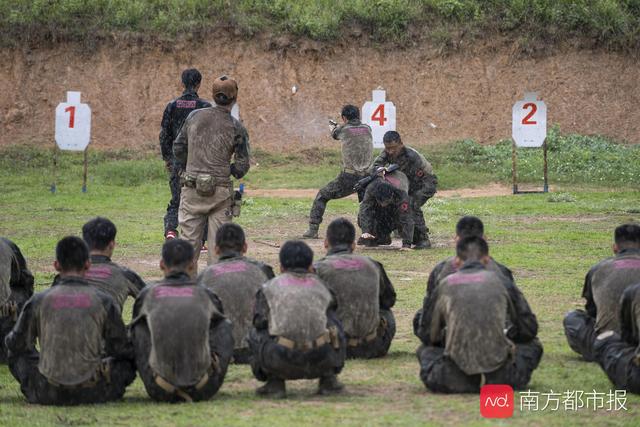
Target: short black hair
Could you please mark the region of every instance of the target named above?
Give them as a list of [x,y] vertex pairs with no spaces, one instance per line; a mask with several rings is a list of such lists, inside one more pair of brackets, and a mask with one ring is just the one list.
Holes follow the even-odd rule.
[[228,97],[228,96],[222,93],[218,93],[214,95],[214,102],[219,105],[226,106],[232,104],[235,100]]
[[217,230],[215,238],[215,245],[219,248],[221,252],[232,251],[241,252],[246,241],[244,232],[241,226],[235,223],[225,223]]
[[182,77],[181,75],[182,82],[186,89],[194,89],[197,85],[201,83],[202,78],[201,74],[198,70],[194,68],[186,69],[182,72]]
[[372,188],[373,195],[375,199],[379,204],[383,204],[388,203],[393,199],[396,190],[394,186],[388,182],[381,180]]
[[307,269],[312,265],[313,259],[313,252],[307,244],[299,240],[292,240],[284,243],[279,252],[279,260],[281,265],[284,270],[297,269],[295,268],[303,269]]
[[614,236],[614,240],[617,245],[622,249],[627,248],[636,248],[640,247],[640,225],[633,223],[628,223],[619,226],[615,229]]
[[358,107],[353,105],[348,104],[343,107],[341,112],[341,116],[345,117],[348,120],[352,120],[359,119],[360,117],[360,112]]
[[82,226],[82,236],[87,245],[90,250],[103,250],[108,246],[110,242],[114,241],[116,237],[117,231],[115,224],[107,218],[101,217],[95,217]]
[[60,265],[61,271],[79,271],[84,269],[86,263],[89,259],[89,250],[85,242],[77,236],[66,236],[57,243],[56,250],[56,259]]
[[395,142],[402,142],[401,138],[399,133],[395,131],[388,131],[384,134],[383,139],[383,143],[385,144]]
[[194,256],[194,248],[190,243],[182,239],[177,238],[168,240],[163,244],[162,251],[162,259],[166,267],[170,269],[185,269],[193,262]]
[[489,255],[489,250],[487,242],[482,237],[476,236],[471,236],[461,239],[457,244],[456,249],[457,257],[464,261],[469,259],[474,260],[479,260],[483,257]]
[[326,236],[330,246],[333,247],[340,245],[352,245],[355,240],[355,235],[356,231],[354,226],[347,218],[342,217],[334,220],[330,223],[327,229]]
[[472,216],[463,216],[458,222],[456,226],[456,234],[459,238],[472,237],[470,236],[483,237],[484,235],[484,226],[482,221],[478,217]]

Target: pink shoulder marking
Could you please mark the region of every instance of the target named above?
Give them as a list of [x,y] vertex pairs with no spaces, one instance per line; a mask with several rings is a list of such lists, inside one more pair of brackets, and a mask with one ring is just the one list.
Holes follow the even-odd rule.
[[247,271],[247,266],[245,262],[239,261],[235,261],[237,262],[223,263],[219,264],[215,264],[210,267],[213,276],[217,276],[229,273],[234,273]]
[[640,259],[620,259],[622,260],[618,260],[614,261],[614,268],[617,269],[640,269]]
[[193,296],[193,288],[187,287],[158,286],[153,289],[155,298],[185,298]]
[[458,272],[447,277],[447,279],[449,284],[454,285],[472,283],[482,283],[485,279],[483,273],[478,273],[466,274]]
[[56,310],[71,308],[89,308],[91,305],[91,299],[89,294],[59,294],[53,296],[53,309]]
[[112,272],[110,266],[100,265],[92,265],[89,270],[85,273],[85,277],[91,279],[103,280],[112,277]]
[[334,268],[344,270],[358,270],[362,268],[365,264],[363,260],[359,259],[352,259],[340,258],[332,261],[331,263]]

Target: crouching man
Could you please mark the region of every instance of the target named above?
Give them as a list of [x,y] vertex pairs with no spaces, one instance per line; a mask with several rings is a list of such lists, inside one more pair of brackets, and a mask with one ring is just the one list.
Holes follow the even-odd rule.
[[199,401],[211,398],[222,385],[233,351],[233,341],[231,325],[222,313],[222,306],[218,298],[211,291],[194,283],[190,277],[194,272],[194,247],[183,239],[170,239],[163,246],[160,267],[166,277],[156,284],[146,287],[135,302],[133,314],[132,333],[137,367],[149,396],[156,401]]
[[302,241],[289,241],[282,246],[279,257],[282,274],[264,284],[257,294],[253,326],[249,338],[249,345],[253,353],[251,365],[255,377],[261,381],[266,381],[265,385],[257,389],[257,394],[280,398],[286,395],[285,380],[319,378],[319,394],[330,394],[342,391],[343,387],[336,377],[343,367],[345,358],[345,339],[342,327],[335,315],[335,301],[331,293],[323,283],[312,271],[313,251]]
[[452,393],[477,393],[483,384],[507,384],[519,390],[526,386],[543,353],[542,345],[518,316],[508,290],[512,283],[504,283],[509,279],[485,268],[489,260],[488,246],[481,237],[469,237],[457,242],[457,256],[464,263],[457,272],[444,278],[427,301],[423,314],[423,321],[427,319],[429,327],[420,329],[420,338],[423,344],[417,351],[421,367],[420,376],[426,387],[435,392]]
[[[119,399],[125,394],[125,389],[135,378],[132,349],[116,302],[108,295],[89,285],[84,276],[90,265],[88,248],[81,239],[72,236],[61,239],[57,245],[54,266],[60,275],[59,280],[50,288],[32,297],[26,304],[13,331],[6,337],[6,345],[9,351],[9,368],[20,384],[22,392],[29,402],[47,405],[67,405],[105,402]],[[36,339],[39,343],[40,353],[36,349]]]
[[324,245],[328,249],[327,256],[316,263],[315,268],[319,277],[334,294],[337,300],[337,315],[344,328],[347,339],[347,358],[372,358],[386,356],[396,331],[395,319],[391,309],[395,303],[396,295],[394,288],[387,275],[382,264],[370,258],[352,253],[355,247],[355,228],[351,222],[345,218],[338,218],[330,223]]

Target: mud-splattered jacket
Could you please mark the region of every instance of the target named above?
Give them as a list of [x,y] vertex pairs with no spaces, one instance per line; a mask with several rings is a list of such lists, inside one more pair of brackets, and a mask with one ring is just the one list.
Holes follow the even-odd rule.
[[111,261],[109,257],[101,255],[91,255],[91,268],[86,272],[85,277],[93,287],[94,286],[113,297],[121,311],[127,297],[128,296],[135,298],[137,297],[146,284],[136,273]]
[[630,345],[636,347],[635,354],[636,360],[640,360],[640,283],[626,288],[621,299],[620,324],[620,333],[622,340],[626,342]]
[[[189,174],[205,174],[214,176],[218,182],[223,183],[229,182],[229,176],[232,175],[236,178],[242,178],[250,168],[249,157],[250,148],[248,134],[244,126],[236,119],[232,117],[228,108],[217,105],[213,107],[196,110],[189,114],[174,144],[173,150],[179,166]],[[234,162],[230,163],[233,157]]]
[[400,169],[407,177],[409,181],[409,186],[408,193],[410,197],[420,194],[431,198],[436,192],[437,178],[433,171],[431,164],[426,160],[424,156],[414,149],[405,145],[397,157],[391,158],[385,150],[374,160],[370,173],[373,173],[377,167],[386,166],[390,164],[398,164]]
[[164,111],[161,123],[161,129],[159,137],[160,146],[163,160],[167,162],[173,160],[173,143],[178,134],[183,123],[189,114],[194,110],[202,108],[211,107],[210,103],[200,98],[196,92],[192,90],[185,90],[180,97],[168,103]]
[[342,125],[337,126],[332,133],[333,138],[342,142],[342,159],[344,171],[354,171],[358,174],[366,174],[371,165],[373,152],[371,128],[367,125],[362,123],[359,119],[353,119]]
[[6,344],[12,357],[35,351],[36,339],[39,343],[40,353],[38,368],[41,374],[53,382],[63,385],[77,385],[90,380],[100,368],[102,359],[106,357],[113,357],[117,359],[133,359],[133,350],[127,336],[120,312],[113,298],[93,287],[82,277],[67,276],[60,278],[48,289],[33,296],[26,304],[13,330],[6,338]]
[[12,293],[20,293],[23,301],[27,299],[33,295],[34,277],[27,267],[25,259],[16,244],[5,238],[0,238],[0,307],[9,301]]

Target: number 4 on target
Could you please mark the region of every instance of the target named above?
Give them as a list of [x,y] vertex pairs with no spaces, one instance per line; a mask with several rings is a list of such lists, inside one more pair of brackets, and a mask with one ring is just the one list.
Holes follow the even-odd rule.
[[386,100],[386,93],[384,89],[372,90],[372,101],[367,101],[362,108],[362,121],[372,127],[373,146],[377,148],[383,148],[383,136],[387,131],[396,130],[396,109],[393,103]]

